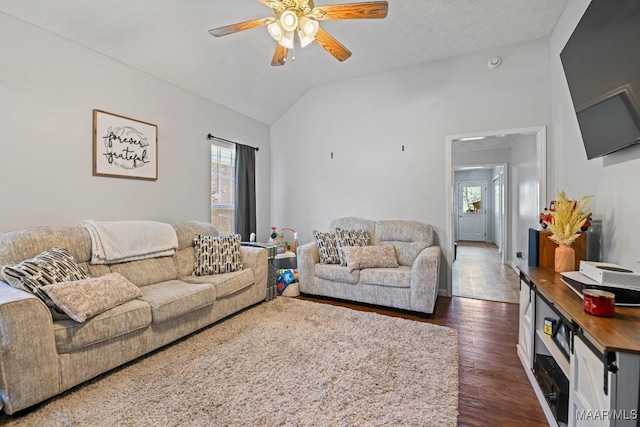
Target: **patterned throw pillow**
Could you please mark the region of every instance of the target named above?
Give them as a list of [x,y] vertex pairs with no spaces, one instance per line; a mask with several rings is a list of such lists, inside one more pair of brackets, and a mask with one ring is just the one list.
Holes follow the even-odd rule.
[[347,266],[347,261],[341,248],[349,246],[371,246],[371,240],[367,230],[345,230],[340,228],[336,228],[336,240],[338,248],[338,253],[341,266]]
[[210,236],[197,234],[194,238],[195,257],[194,262],[194,275],[199,276],[235,272],[244,268],[241,259],[240,249],[241,235],[239,234],[224,236]]
[[58,283],[47,285],[42,288],[55,304],[72,319],[78,322],[83,322],[92,317],[119,305],[142,296],[140,289],[119,273],[110,273],[101,277],[85,279],[85,280]]
[[315,230],[314,229],[313,234],[319,254],[321,264],[338,264],[340,260],[338,253],[336,242],[336,237],[334,233],[326,233]]
[[47,285],[56,283],[73,281],[86,279],[90,277],[84,269],[66,249],[54,246],[52,249],[15,265],[7,265],[2,268],[2,274],[7,282],[14,287],[32,293],[43,301],[52,312],[55,318],[68,318],[65,313],[57,307],[42,288]]

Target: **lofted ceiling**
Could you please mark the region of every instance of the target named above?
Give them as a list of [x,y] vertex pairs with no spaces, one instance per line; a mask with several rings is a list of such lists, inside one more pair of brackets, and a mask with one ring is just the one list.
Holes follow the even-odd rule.
[[[269,36],[266,27],[249,30],[216,39],[207,33],[209,29],[239,22],[273,15],[272,10],[256,0],[109,0],[97,1],[75,0],[0,0],[0,11],[59,35],[269,125],[275,121],[310,88],[328,83],[420,64],[445,58],[548,36],[552,31],[568,0],[389,0],[388,18],[381,20],[322,21],[320,25],[354,53],[346,62],[339,63],[316,43],[295,51],[295,59],[278,68],[270,65],[276,42]],[[345,3],[339,0],[315,0],[316,6]]]

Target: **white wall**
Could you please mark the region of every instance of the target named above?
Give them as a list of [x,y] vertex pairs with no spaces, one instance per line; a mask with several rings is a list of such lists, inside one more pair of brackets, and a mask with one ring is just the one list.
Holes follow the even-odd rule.
[[[3,197],[0,219],[0,231],[36,225],[74,225],[85,219],[149,219],[173,221],[194,219],[208,222],[210,217],[210,143],[206,138],[207,133],[260,147],[257,157],[258,224],[266,240],[269,222],[269,130],[267,126],[74,43],[4,14],[0,13],[0,49],[2,56],[0,71],[0,191]],[[159,171],[157,182],[92,176],[92,110],[96,108],[157,124],[159,137]]]
[[556,190],[565,190],[570,197],[576,198],[586,195],[594,195],[591,205],[595,217],[603,220],[603,238],[602,257],[604,261],[616,263],[639,272],[640,267],[637,263],[640,258],[640,229],[637,224],[638,212],[640,212],[640,172],[640,146],[636,146],[599,159],[587,160],[568,88],[559,55],[579,20],[589,4],[591,0],[570,0],[550,39],[552,125],[550,135],[549,164],[550,168],[548,199],[554,199]]
[[[432,224],[441,242],[446,242],[445,185],[446,136],[482,131],[528,127],[549,123],[549,84],[548,39],[453,58],[397,71],[340,82],[309,90],[271,129],[272,161],[271,213],[273,225],[293,227],[298,230],[301,243],[312,241],[312,229],[326,230],[332,218],[354,215],[372,219],[412,219]],[[500,68],[489,70],[486,65],[487,58],[498,54],[505,60]],[[446,264],[442,274],[451,274]],[[451,255],[447,251],[446,256],[450,265]]]
[[508,247],[509,253],[508,259],[514,262],[526,261],[526,256],[521,260],[517,260],[516,252],[528,253],[528,228],[539,228],[539,181],[537,163],[537,147],[535,134],[525,134],[518,137],[511,149],[511,155],[509,175],[510,186],[511,224],[511,240]]

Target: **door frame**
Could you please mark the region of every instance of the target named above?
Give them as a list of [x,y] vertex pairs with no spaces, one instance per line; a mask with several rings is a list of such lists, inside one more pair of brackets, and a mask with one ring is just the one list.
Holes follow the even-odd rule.
[[[454,170],[452,166],[452,150],[454,141],[465,138],[482,136],[486,137],[509,134],[536,134],[536,150],[537,154],[536,165],[538,176],[537,204],[541,212],[544,208],[546,203],[547,163],[547,148],[546,125],[503,130],[478,132],[446,136],[445,163],[445,198],[446,238],[443,242],[442,248],[447,267],[447,283],[446,290],[440,290],[439,295],[452,297],[452,267],[454,248],[454,237],[453,232],[454,222],[453,199],[455,191],[454,186]],[[505,210],[504,214],[508,219],[510,212],[510,208]],[[508,181],[507,169],[505,167],[505,185]],[[507,206],[508,192],[505,191],[505,207]],[[506,253],[506,248],[502,253]]]
[[492,241],[498,245],[498,251],[501,255],[503,265],[506,261],[503,238],[504,240],[503,228],[505,220],[504,218],[505,206],[505,175],[506,165],[501,168],[496,178],[493,178],[491,184],[493,196],[493,204],[495,209],[496,203],[495,198],[495,183],[497,182],[498,187],[499,209],[497,214],[500,225],[498,229],[499,237],[496,242],[495,236],[496,232],[495,221],[493,220],[496,216],[494,208],[493,212],[492,221],[492,233],[493,231]]

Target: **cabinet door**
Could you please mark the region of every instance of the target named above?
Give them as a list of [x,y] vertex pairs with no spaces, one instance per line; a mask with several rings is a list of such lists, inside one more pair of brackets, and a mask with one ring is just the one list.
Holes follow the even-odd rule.
[[518,351],[520,357],[526,369],[532,369],[533,365],[533,342],[535,330],[534,326],[535,298],[533,291],[525,281],[521,280],[520,285],[519,310],[519,328]]
[[574,336],[574,351],[571,356],[570,367],[569,426],[610,426],[615,424],[609,415],[613,407],[612,402],[615,402],[615,395],[617,375],[609,373],[607,377],[609,394],[604,393],[604,363],[578,336]]

